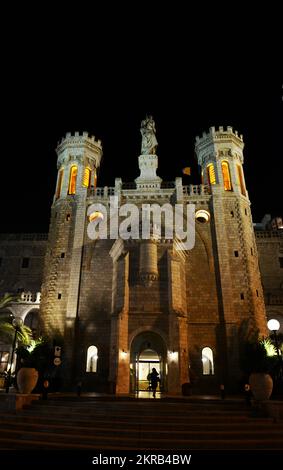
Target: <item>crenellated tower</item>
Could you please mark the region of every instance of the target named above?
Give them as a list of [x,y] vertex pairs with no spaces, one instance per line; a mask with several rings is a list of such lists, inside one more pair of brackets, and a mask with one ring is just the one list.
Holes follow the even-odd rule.
[[217,132],[212,126],[208,134],[204,133],[202,137],[196,137],[196,150],[199,164],[201,167],[202,180],[203,184],[207,184],[211,185],[218,184],[222,186],[225,191],[230,191],[235,194],[247,197],[247,193],[245,183],[243,169],[243,152],[244,144],[242,135],[239,136],[237,131],[233,132],[233,128],[228,126],[226,131],[221,126]]
[[212,230],[212,237],[214,245],[219,298],[220,325],[223,329],[222,339],[226,337],[227,342],[222,344],[222,351],[229,364],[225,369],[236,371],[238,360],[235,343],[243,335],[247,337],[252,333],[266,334],[266,319],[264,301],[258,261],[258,257],[248,194],[246,189],[243,168],[243,150],[244,146],[243,137],[230,127],[216,129],[211,127],[208,134],[204,133],[201,138],[197,137],[195,146],[198,162],[201,167],[203,183],[210,185],[211,194]]
[[60,141],[56,150],[58,158],[57,163],[58,173],[54,203],[59,199],[66,199],[69,195],[85,197],[87,188],[96,187],[97,177],[97,171],[100,165],[102,154],[102,148],[100,139],[96,141],[94,136],[90,136],[85,131],[81,136],[77,131],[73,137],[70,132]]
[[89,188],[96,186],[97,174],[102,155],[102,146],[100,140],[96,140],[85,131],[81,135],[77,132],[73,135],[68,132],[58,145],[56,150],[58,158],[57,162],[58,174],[55,194],[51,210],[51,218],[49,230],[49,236],[45,264],[44,280],[42,288],[41,316],[44,331],[53,335],[58,333],[65,337],[66,348],[65,355],[65,363],[71,358],[73,345],[75,322],[78,310],[81,267],[82,261],[85,226],[87,222],[86,215],[86,202]]

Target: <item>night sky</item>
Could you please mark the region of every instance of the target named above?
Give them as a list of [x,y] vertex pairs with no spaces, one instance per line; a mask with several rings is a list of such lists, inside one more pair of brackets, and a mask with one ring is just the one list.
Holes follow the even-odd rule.
[[[243,134],[245,143],[244,158],[244,172],[251,201],[254,221],[260,221],[265,213],[282,214],[282,189],[283,79],[280,69],[282,65],[282,39],[276,26],[265,13],[251,24],[246,12],[241,11],[234,22],[227,16],[224,23],[214,23],[210,17],[199,23],[199,17],[168,10],[165,17],[156,16],[149,23],[147,15],[133,13],[133,20],[115,20],[115,12],[103,17],[75,11],[62,15],[51,15],[49,20],[38,10],[40,21],[22,24],[19,16],[9,33],[17,42],[7,40],[2,60],[1,106],[2,110],[1,169],[2,195],[0,232],[32,232],[48,230],[50,209],[56,183],[56,144],[67,131],[87,131],[103,141],[104,153],[97,186],[114,185],[114,177],[122,177],[123,181],[133,181],[138,175],[138,158],[141,143],[140,122],[147,114],[153,114],[157,130],[159,165],[158,175],[169,182],[182,175],[183,166],[193,166],[192,177],[183,177],[184,184],[200,182],[194,154],[194,140],[211,126],[229,125]],[[268,22],[272,32],[267,35],[262,26]]]

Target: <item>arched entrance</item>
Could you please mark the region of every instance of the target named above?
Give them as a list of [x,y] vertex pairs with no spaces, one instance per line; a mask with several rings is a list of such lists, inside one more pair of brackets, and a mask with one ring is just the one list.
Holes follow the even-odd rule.
[[39,310],[37,309],[31,309],[27,314],[24,320],[24,324],[29,327],[32,331],[32,334],[34,339],[38,338],[39,334]]
[[160,389],[163,391],[167,389],[167,365],[166,361],[167,353],[167,348],[161,336],[154,332],[147,331],[139,334],[133,339],[131,347],[131,362],[130,366],[131,370],[131,392],[138,393],[138,392],[147,390],[149,385],[147,377],[154,366],[160,375]]

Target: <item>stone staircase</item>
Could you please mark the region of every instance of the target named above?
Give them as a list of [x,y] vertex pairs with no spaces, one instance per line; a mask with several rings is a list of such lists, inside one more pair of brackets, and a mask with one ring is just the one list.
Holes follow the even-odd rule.
[[47,449],[77,450],[81,449],[92,450],[98,449],[113,450],[136,450],[163,449],[169,451],[174,449],[207,450],[283,450],[283,421],[275,422],[272,418],[254,417],[252,410],[239,401],[201,400],[193,402],[177,400],[141,400],[101,398],[52,397],[46,401],[40,400],[17,412],[2,412],[0,416],[0,449]]

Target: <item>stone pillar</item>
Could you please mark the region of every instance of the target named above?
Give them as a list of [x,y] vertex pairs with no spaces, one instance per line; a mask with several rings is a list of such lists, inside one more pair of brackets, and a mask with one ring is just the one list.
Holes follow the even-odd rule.
[[150,287],[154,281],[158,280],[158,262],[157,243],[153,240],[143,240],[140,244],[140,250],[139,271],[139,275],[141,280],[145,286]]
[[109,379],[112,384],[112,391],[118,394],[125,394],[129,393],[130,385],[130,354],[128,348],[128,321],[129,299],[129,287],[128,283],[129,271],[129,254],[124,249],[124,245],[122,240],[117,240],[114,244],[110,252],[113,262],[113,279],[112,302],[111,336],[110,353],[110,366]]
[[176,177],[175,180],[176,195],[176,199],[177,203],[183,203],[183,191],[182,178],[180,177]]
[[189,380],[188,350],[187,329],[187,318],[185,268],[184,259],[182,253],[168,252],[168,279],[169,301],[169,340],[168,363],[168,393],[174,395],[182,393],[182,384],[190,381]]

